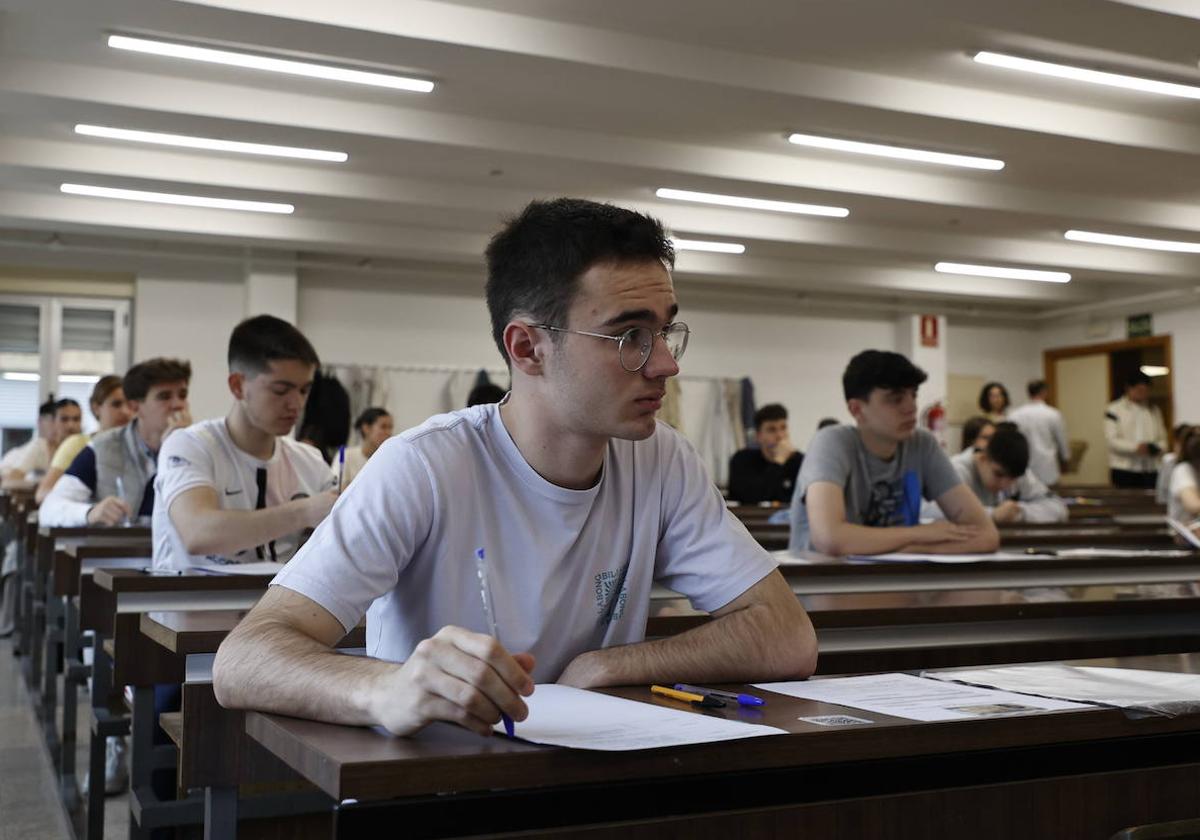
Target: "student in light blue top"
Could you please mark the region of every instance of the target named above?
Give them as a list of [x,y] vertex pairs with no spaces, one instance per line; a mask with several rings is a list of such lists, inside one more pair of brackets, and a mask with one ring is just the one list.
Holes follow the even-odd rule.
[[[536,682],[556,682],[582,688],[627,684],[740,682],[805,677],[815,668],[816,646],[811,623],[771,558],[729,511],[703,463],[686,439],[655,418],[688,341],[672,281],[673,249],[659,221],[631,211],[574,198],[532,203],[493,238],[488,250],[487,300],[494,339],[512,371],[511,391],[503,401],[436,416],[384,443],[268,592],[221,647],[214,665],[214,691],[221,704],[353,724],[379,725],[406,735],[434,721],[450,721],[487,735],[505,714],[520,722]],[[715,620],[675,637],[647,641],[644,634],[654,584],[682,593]],[[339,656],[330,647],[366,614],[368,658]],[[492,619],[482,609],[476,551],[486,549]]]
[[[793,501],[790,549],[794,553],[812,550],[830,555],[869,555],[903,551],[930,553],[965,553],[994,551],[999,541],[997,530],[972,492],[966,488],[932,435],[917,428],[916,390],[928,377],[900,353],[866,350],[853,358],[843,374],[843,389],[849,411],[857,425],[824,428],[813,438],[801,469]],[[948,521],[920,525],[921,499],[935,500]]]

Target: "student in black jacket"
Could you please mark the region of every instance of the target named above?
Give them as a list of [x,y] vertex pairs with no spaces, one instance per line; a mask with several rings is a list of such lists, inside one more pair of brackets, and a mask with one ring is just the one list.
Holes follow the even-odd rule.
[[729,497],[744,504],[755,504],[761,502],[790,502],[804,455],[795,449],[789,438],[787,410],[780,404],[768,404],[759,409],[754,416],[756,447],[749,447],[738,452],[731,458],[729,473]]

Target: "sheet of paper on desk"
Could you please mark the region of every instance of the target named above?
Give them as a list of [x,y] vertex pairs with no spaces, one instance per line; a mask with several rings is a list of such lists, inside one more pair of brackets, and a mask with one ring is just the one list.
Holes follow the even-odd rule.
[[1091,708],[1085,704],[1030,696],[927,679],[907,674],[885,674],[800,681],[755,684],[758,688],[800,698],[835,704],[896,717],[922,721],[947,721],[1039,712]]
[[992,561],[1008,561],[1038,559],[1050,559],[1055,555],[1047,554],[1037,554],[1033,555],[1021,552],[998,552],[994,553],[958,554],[891,553],[876,555],[852,555],[850,559],[857,561],[900,562],[968,563]]
[[1200,537],[1192,528],[1197,526],[1194,522],[1190,527],[1179,521],[1168,517],[1167,521],[1170,527],[1195,547],[1200,549]]
[[1169,716],[1200,711],[1200,675],[1170,672],[1068,665],[1061,663],[1038,664],[928,672],[924,675],[939,680],[951,680],[1047,697],[1087,702]]
[[[714,714],[673,709],[556,684],[538,684],[532,696],[524,699],[529,708],[528,719],[516,723],[517,738],[541,744],[602,751],[624,751],[706,743],[787,733],[777,728],[725,719],[719,716],[722,712],[737,714],[737,707],[715,710]],[[497,724],[496,731],[503,734],[503,725]],[[648,687],[645,696],[651,697]]]
[[1097,547],[1083,547],[1079,548],[1060,549],[1055,552],[1056,556],[1060,558],[1120,557],[1183,557],[1191,555],[1195,552],[1181,549],[1128,549]]
[[217,564],[191,567],[191,570],[209,574],[224,575],[273,575],[282,570],[285,564],[271,561],[263,561],[261,562],[225,564]]
[[793,554],[787,549],[771,551],[772,556],[779,565],[811,565],[813,561],[806,556]]

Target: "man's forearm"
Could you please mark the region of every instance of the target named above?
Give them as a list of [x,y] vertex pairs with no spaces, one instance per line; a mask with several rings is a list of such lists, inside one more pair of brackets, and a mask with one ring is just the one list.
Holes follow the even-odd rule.
[[715,619],[701,626],[672,637],[591,651],[578,657],[563,676],[568,683],[582,687],[683,682],[748,682],[761,680],[798,679],[811,675],[816,665],[816,646],[811,624],[797,600],[794,610],[789,609],[783,616],[766,605],[755,605]]
[[871,527],[842,522],[831,527],[832,535],[828,541],[820,540],[814,537],[812,541],[815,548],[823,553],[833,555],[872,555],[896,552],[913,543],[915,535],[914,528],[906,526],[890,527]]
[[254,644],[245,641],[240,628],[232,633],[220,647],[213,665],[213,685],[218,702],[228,708],[253,709],[347,725],[376,725],[370,709],[371,686],[379,676],[395,670],[399,665],[372,658],[340,654],[287,626],[261,621],[253,625]]
[[231,554],[269,542],[307,527],[306,500],[300,499],[277,506],[254,511],[226,510],[209,510],[179,515],[189,517],[192,521],[185,523],[177,522],[173,511],[172,518],[184,539],[187,550],[193,554]]

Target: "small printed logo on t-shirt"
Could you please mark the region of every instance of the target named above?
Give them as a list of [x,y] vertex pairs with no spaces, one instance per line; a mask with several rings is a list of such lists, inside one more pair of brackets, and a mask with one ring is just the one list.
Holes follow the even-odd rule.
[[167,465],[170,467],[177,467],[190,466],[190,461],[183,457],[178,455],[171,455],[167,460]]
[[620,619],[623,615],[628,594],[625,585],[625,581],[629,566],[628,562],[619,569],[608,570],[596,575],[594,579],[594,590],[596,607],[599,617],[599,623],[603,626],[607,626]]

